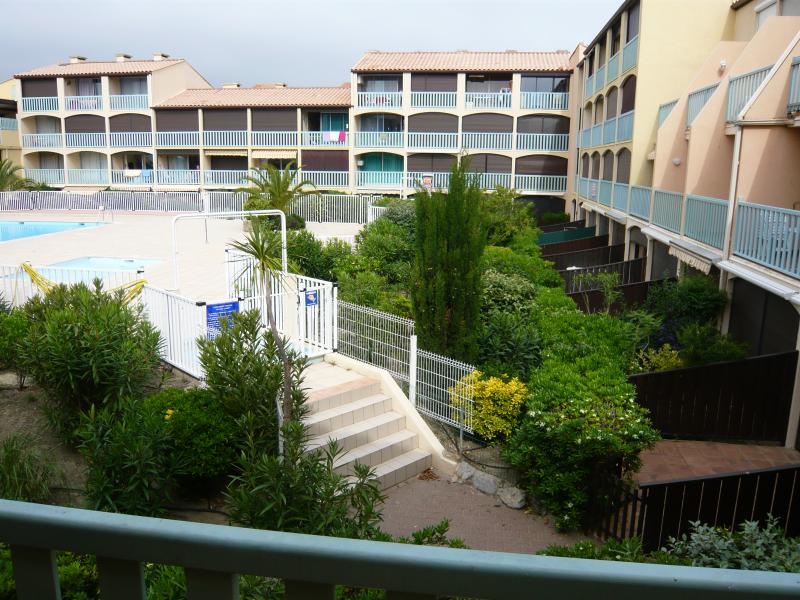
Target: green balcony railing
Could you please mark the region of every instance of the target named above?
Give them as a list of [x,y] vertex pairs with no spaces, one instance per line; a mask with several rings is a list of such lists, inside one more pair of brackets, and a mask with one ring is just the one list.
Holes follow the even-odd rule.
[[657,125],[660,128],[663,123],[670,114],[677,104],[678,100],[677,99],[670,102],[665,103],[660,105],[658,110]]
[[639,41],[638,36],[628,42],[624,47],[623,52],[622,71],[623,73],[631,69],[636,66],[638,57],[638,43]]
[[681,217],[683,197],[680,193],[661,190],[654,190],[653,200],[652,223],[674,233],[680,233],[681,227]]
[[611,206],[612,196],[612,181],[600,181],[599,192],[599,202],[606,206]]
[[727,201],[714,198],[692,195],[688,195],[686,201],[686,211],[684,235],[689,238],[716,248],[722,249],[724,241],[728,205]]
[[800,278],[800,211],[785,209],[739,201],[737,207],[733,254],[796,278]]
[[740,113],[753,96],[758,88],[763,82],[773,67],[774,66],[770,65],[741,75],[730,77],[729,80],[726,115],[726,121],[731,122],[735,121]]
[[686,127],[691,127],[691,124],[709,100],[720,84],[716,83],[697,90],[689,94],[688,101]]

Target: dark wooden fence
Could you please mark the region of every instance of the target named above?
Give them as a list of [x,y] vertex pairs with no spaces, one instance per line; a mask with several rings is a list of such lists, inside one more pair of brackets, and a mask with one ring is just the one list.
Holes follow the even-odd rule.
[[597,236],[575,240],[545,244],[540,242],[542,255],[544,257],[552,255],[604,246],[608,246],[608,235]]
[[748,520],[764,521],[769,514],[779,518],[787,537],[800,535],[800,464],[786,467],[673,481],[644,484],[631,491],[620,488],[619,494],[606,503],[603,517],[594,528],[600,537],[622,539],[641,536],[645,552],[655,550],[666,545],[670,537],[677,537],[690,531],[690,522],[695,521],[722,528],[731,529]]
[[585,220],[579,220],[570,222],[558,223],[546,225],[538,225],[539,229],[544,233],[547,233],[556,231],[560,231],[568,229],[574,229],[581,228],[585,227]]
[[619,262],[623,260],[624,254],[624,243],[612,246],[607,246],[552,255],[547,255],[547,260],[553,262],[555,270],[563,270],[569,267],[588,267]]
[[619,274],[618,285],[625,285],[642,282],[644,278],[645,268],[645,258],[640,258],[629,261],[625,261],[571,270],[558,271],[564,279],[566,293],[570,295],[581,292],[600,289],[600,285],[594,281],[585,281],[579,276],[586,275],[595,275],[603,273],[615,273]]
[[[628,308],[635,308],[645,303],[650,287],[654,282],[650,281],[641,282],[618,286],[614,289],[622,294],[622,298],[611,306],[611,313],[616,314]],[[601,290],[592,290],[584,292],[576,292],[569,295],[575,302],[579,309],[586,313],[592,313],[604,310],[604,298]]]
[[539,234],[539,244],[542,245],[565,242],[587,238],[595,236],[595,226],[569,229],[543,233]]
[[636,386],[637,402],[649,410],[652,423],[665,437],[697,439],[741,440],[784,443],[787,431],[798,351],[763,356],[734,361],[630,376],[630,382]]

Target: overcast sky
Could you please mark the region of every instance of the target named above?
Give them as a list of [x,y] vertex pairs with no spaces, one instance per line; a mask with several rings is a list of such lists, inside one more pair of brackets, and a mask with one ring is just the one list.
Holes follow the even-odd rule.
[[253,83],[282,81],[292,85],[336,85],[348,80],[349,70],[363,52],[370,50],[573,50],[577,43],[590,41],[623,0],[133,0],[18,0],[3,7],[3,21],[7,24],[0,39],[0,81],[17,72],[66,60],[70,55],[79,54],[93,60],[113,58],[119,51],[145,58],[158,51],[186,59],[215,86],[227,82]]

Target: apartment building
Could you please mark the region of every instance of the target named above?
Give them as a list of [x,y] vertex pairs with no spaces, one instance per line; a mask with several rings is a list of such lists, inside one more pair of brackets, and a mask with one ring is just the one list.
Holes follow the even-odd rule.
[[0,83],[0,160],[9,160],[16,165],[20,165],[20,145],[16,115],[17,111],[16,94],[15,90],[17,84],[13,78]]

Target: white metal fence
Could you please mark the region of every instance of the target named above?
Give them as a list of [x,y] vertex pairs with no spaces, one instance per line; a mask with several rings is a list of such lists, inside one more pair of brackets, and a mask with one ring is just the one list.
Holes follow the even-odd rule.
[[[101,270],[35,266],[34,269],[43,277],[55,283],[71,284],[82,283],[89,285],[97,278],[101,281],[104,289],[108,290],[122,286],[139,277],[138,272],[131,270]],[[41,290],[34,284],[29,275],[18,266],[6,265],[0,265],[0,295],[4,301],[9,303],[13,306],[20,306],[33,297],[42,294]]]
[[370,195],[315,194],[301,196],[291,207],[291,211],[309,222],[338,223],[353,223],[364,224],[369,222],[369,211],[373,203],[378,197]]

